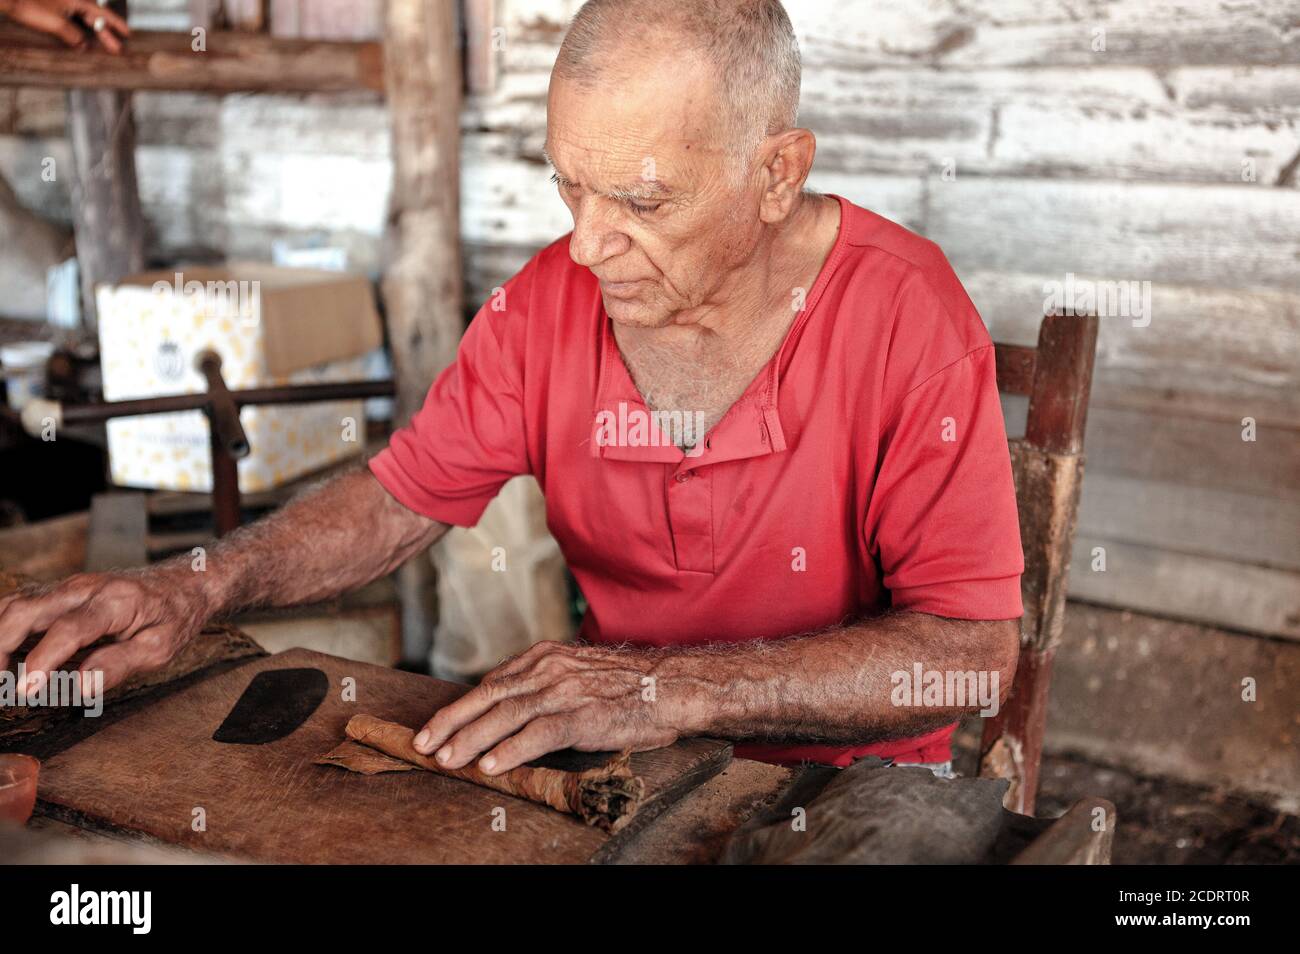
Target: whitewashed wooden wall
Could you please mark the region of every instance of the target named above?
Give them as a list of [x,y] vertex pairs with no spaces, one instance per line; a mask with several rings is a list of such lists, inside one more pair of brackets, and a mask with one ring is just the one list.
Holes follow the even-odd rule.
[[[802,121],[820,137],[814,188],[838,192],[935,240],[945,249],[997,339],[1032,344],[1042,312],[1045,282],[1066,277],[1151,281],[1153,319],[1147,328],[1118,317],[1104,320],[1088,439],[1089,461],[1071,589],[1078,597],[1259,632],[1300,637],[1300,31],[1297,0],[1068,0],[994,0],[976,5],[954,0],[790,0],[787,5],[801,39],[805,65]],[[537,247],[568,228],[565,210],[551,190],[541,156],[546,78],[566,22],[580,0],[508,0],[501,8],[506,41],[498,90],[473,102],[466,115],[464,226],[473,294],[482,297]],[[1242,442],[1244,417],[1256,419],[1258,441]],[[1096,547],[1105,547],[1106,571],[1092,571]]]
[[[1143,329],[1120,317],[1102,321],[1099,369],[1088,433],[1089,463],[1071,591],[1080,598],[1300,639],[1300,44],[1300,0],[906,0],[787,0],[805,54],[803,120],[820,138],[814,188],[841,193],[936,240],[946,251],[997,339],[1032,344],[1047,281],[1081,278],[1153,282],[1153,321]],[[384,106],[371,97],[140,95],[140,184],[158,257],[266,256],[275,237],[343,244],[358,267],[378,270],[390,166]],[[541,158],[547,73],[576,0],[498,0],[499,74],[494,92],[470,99],[464,114],[463,227],[471,299],[481,299],[538,248],[570,228]],[[25,204],[67,221],[66,186],[39,178],[42,156],[66,157],[60,94],[0,92],[0,168]],[[136,0],[135,21],[164,29],[184,27],[184,0]],[[1257,441],[1242,442],[1242,418],[1258,422]],[[1106,548],[1106,572],[1091,570],[1095,547]]]

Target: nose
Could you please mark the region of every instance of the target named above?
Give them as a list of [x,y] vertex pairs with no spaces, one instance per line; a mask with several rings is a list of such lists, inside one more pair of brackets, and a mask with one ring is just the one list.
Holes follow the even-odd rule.
[[612,203],[599,196],[585,196],[571,208],[574,221],[574,228],[570,243],[570,256],[575,263],[590,268],[594,267],[629,250],[631,243],[629,237],[618,229],[613,221]]

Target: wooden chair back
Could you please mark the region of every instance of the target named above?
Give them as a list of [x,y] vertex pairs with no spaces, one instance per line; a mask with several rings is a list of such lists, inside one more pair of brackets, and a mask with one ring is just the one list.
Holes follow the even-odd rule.
[[1049,315],[1043,319],[1036,348],[995,343],[998,390],[1030,398],[1025,436],[1009,441],[1017,499],[1025,570],[1022,580],[1023,613],[1019,665],[1010,697],[997,715],[984,722],[979,774],[1010,779],[1006,808],[1032,815],[1037,791],[1053,656],[1063,629],[1067,579],[1084,465],[1084,433],[1093,372],[1098,323],[1096,316]]

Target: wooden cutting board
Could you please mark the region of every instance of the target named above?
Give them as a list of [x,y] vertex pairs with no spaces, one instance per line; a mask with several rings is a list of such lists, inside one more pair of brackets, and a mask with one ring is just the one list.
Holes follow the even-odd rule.
[[[198,850],[270,862],[317,863],[574,863],[612,860],[626,840],[676,799],[726,766],[732,753],[729,743],[699,738],[633,756],[632,767],[646,782],[646,797],[633,823],[613,837],[554,810],[422,770],[366,776],[313,762],[344,738],[344,725],[353,714],[367,713],[418,728],[435,710],[465,692],[467,687],[299,649],[255,660],[187,688],[94,734],[42,764],[38,795],[43,813],[91,828],[134,832]],[[258,744],[215,742],[213,738],[257,673],[275,669],[319,669],[329,682],[322,703],[301,725],[282,738]],[[344,701],[347,686],[355,685],[355,701]]]

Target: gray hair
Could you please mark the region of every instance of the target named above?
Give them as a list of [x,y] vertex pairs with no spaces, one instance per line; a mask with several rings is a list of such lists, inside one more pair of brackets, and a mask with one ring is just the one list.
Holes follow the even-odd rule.
[[797,121],[801,76],[800,50],[790,20],[780,0],[588,0],[575,15],[556,60],[556,73],[586,84],[594,84],[603,70],[615,64],[621,43],[648,35],[659,40],[679,40],[702,55],[716,70],[730,134],[728,146],[733,153],[745,154],[767,135],[793,128]]

